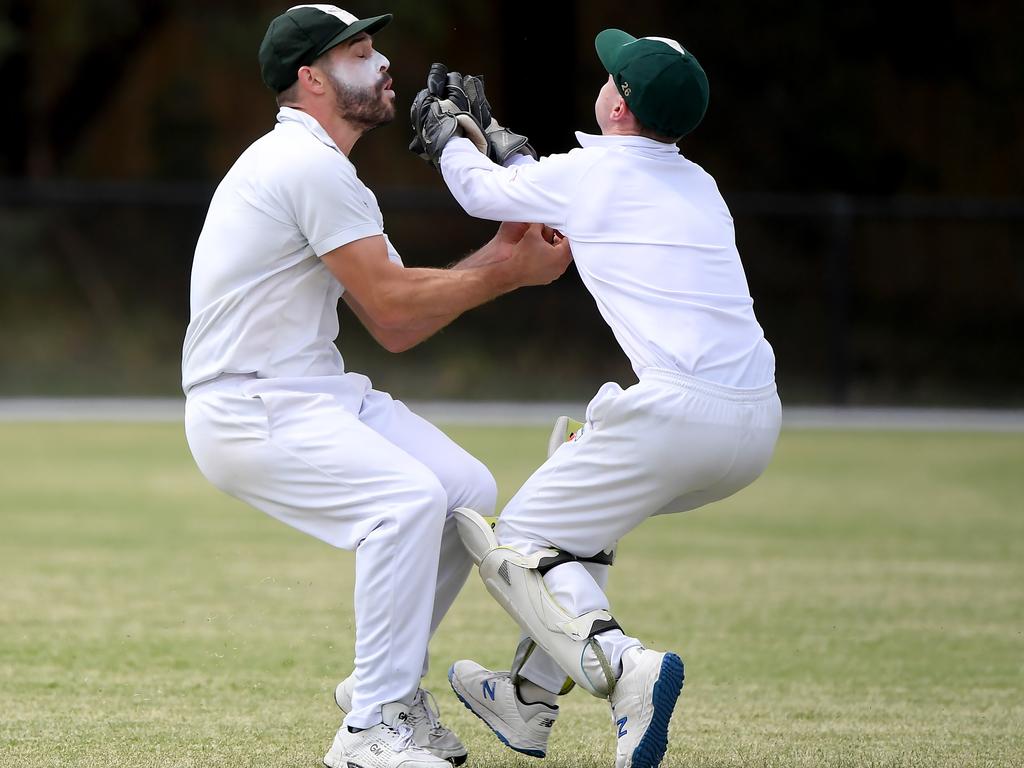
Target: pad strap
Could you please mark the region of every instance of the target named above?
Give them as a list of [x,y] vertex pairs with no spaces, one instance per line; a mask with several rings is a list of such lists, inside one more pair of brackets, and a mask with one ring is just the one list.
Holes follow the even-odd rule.
[[609,620],[600,619],[595,620],[588,636],[590,638],[592,638],[598,634],[615,629],[622,631],[621,625],[613,618]]
[[580,557],[558,549],[554,555],[542,557],[537,564],[536,568],[542,576],[554,568],[572,562],[578,562],[583,563],[587,562],[610,566],[614,564],[615,554],[615,546],[609,549],[588,557]]

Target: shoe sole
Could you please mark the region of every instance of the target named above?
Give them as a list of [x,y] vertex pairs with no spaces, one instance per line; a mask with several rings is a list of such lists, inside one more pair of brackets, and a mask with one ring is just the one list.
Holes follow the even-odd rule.
[[463,696],[456,687],[453,679],[454,675],[454,665],[449,669],[448,676],[449,683],[456,696],[463,705],[492,731],[502,744],[514,751],[518,753],[537,758],[542,758],[546,757],[546,752],[541,750],[523,749],[512,745],[505,736],[492,726],[485,718],[481,716]]
[[630,763],[633,768],[655,768],[661,763],[667,748],[669,723],[684,682],[684,665],[679,656],[673,653],[667,653],[663,659],[658,678],[653,687],[652,700],[654,710],[650,724],[634,751]]

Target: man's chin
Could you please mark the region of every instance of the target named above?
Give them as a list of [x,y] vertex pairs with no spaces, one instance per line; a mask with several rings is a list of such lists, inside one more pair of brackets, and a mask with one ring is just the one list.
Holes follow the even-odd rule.
[[376,119],[375,124],[377,126],[386,125],[394,120],[396,116],[396,108],[393,100],[384,102],[381,109],[375,116]]
[[363,128],[364,133],[374,129],[391,123],[395,118],[395,110],[393,107],[388,110],[382,110],[367,118],[357,119],[348,118],[351,122],[360,124]]

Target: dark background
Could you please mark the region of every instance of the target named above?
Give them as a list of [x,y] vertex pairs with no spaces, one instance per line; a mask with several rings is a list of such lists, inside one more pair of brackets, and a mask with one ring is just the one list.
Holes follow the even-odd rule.
[[[1022,330],[1024,326],[1024,13],[1020,2],[851,3],[516,2],[398,2],[350,2],[343,7],[361,16],[392,11],[396,20],[376,37],[376,47],[390,58],[399,102],[399,119],[361,139],[352,156],[363,179],[378,194],[392,240],[409,265],[444,265],[486,241],[494,225],[469,219],[457,209],[437,174],[408,152],[407,107],[433,60],[486,77],[494,112],[546,154],[574,147],[573,130],[596,131],[592,102],[605,77],[591,45],[597,31],[615,25],[633,34],[676,37],[698,57],[709,76],[712,101],[704,123],[680,147],[714,176],[735,216],[737,236],[759,319],[777,353],[779,387],[786,403],[1024,405]],[[260,82],[255,53],[268,21],[288,4],[261,2],[15,0],[0,3],[0,81],[4,86],[0,176],[0,394],[175,394],[181,341],[188,316],[188,276],[193,249],[213,187],[242,150],[274,124],[274,97]],[[348,366],[402,397],[585,398],[606,378],[628,383],[633,375],[572,268],[555,286],[521,291],[467,314],[439,336],[398,357],[381,351],[343,308],[342,345]]]

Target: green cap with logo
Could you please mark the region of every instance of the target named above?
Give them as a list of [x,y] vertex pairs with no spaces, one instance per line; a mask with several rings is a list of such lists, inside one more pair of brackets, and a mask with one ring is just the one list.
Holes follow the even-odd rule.
[[619,29],[606,29],[596,36],[595,45],[599,58],[631,111],[644,126],[670,137],[681,137],[693,130],[701,122],[708,105],[709,89],[706,75],[695,57],[674,40],[657,37],[636,38]]
[[362,32],[374,34],[390,22],[393,15],[387,14],[361,19],[333,5],[316,4],[294,6],[272,20],[259,49],[259,61],[263,80],[268,87],[279,93],[297,81],[297,72],[300,67],[309,65],[318,57],[330,49]]

